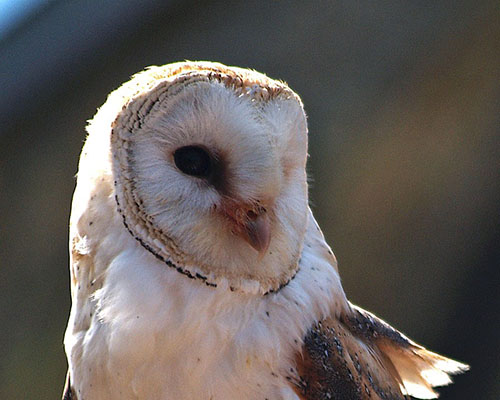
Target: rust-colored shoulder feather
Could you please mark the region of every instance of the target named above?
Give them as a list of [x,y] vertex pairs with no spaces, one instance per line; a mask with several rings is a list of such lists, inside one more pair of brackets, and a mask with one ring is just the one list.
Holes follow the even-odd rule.
[[409,395],[420,398],[436,398],[437,394],[431,387],[449,384],[451,380],[448,374],[454,374],[468,370],[467,366],[429,351],[415,343],[374,315],[351,304],[349,310],[338,318],[330,317],[318,323],[310,329],[305,338],[301,354],[297,354],[297,370],[300,377],[297,392],[303,400],[320,400],[324,399],[353,400],[406,399]]

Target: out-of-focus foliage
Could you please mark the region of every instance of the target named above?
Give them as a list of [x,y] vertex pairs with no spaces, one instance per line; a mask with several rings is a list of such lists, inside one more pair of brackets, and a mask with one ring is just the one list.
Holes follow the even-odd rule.
[[79,151],[85,136],[84,125],[106,98],[106,94],[144,66],[188,59],[207,59],[256,69],[286,81],[302,96],[309,116],[313,211],[338,256],[345,289],[352,300],[382,316],[415,339],[433,349],[471,364],[473,369],[450,388],[442,389],[442,399],[499,399],[499,336],[498,332],[500,216],[499,108],[500,90],[500,10],[496,1],[416,1],[394,2],[322,1],[243,1],[221,2],[126,0],[120,2],[54,1],[0,41],[0,355],[0,399],[48,399],[60,396],[66,367],[62,341],[70,304],[67,263],[67,225]]

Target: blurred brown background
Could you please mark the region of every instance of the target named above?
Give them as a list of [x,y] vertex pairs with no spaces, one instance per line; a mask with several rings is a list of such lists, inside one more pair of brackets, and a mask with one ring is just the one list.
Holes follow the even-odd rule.
[[499,274],[500,250],[500,8],[497,1],[251,1],[175,1],[133,0],[112,1],[44,0],[0,37],[0,399],[51,399],[60,397],[66,368],[62,340],[70,305],[67,246],[67,226],[79,152],[85,136],[84,127],[111,90],[145,66],[187,59],[210,60],[256,69],[286,81],[302,96],[309,117],[311,193],[314,212],[338,258],[345,288],[352,301],[378,314],[416,340],[437,351],[471,364],[473,370],[442,391],[442,399],[500,399],[500,280]]

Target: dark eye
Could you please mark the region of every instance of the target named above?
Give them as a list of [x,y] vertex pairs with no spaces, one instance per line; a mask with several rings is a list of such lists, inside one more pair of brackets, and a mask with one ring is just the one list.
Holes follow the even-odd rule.
[[174,153],[174,161],[179,170],[188,175],[199,177],[209,177],[211,170],[211,159],[208,153],[200,147],[196,146],[187,146],[177,149]]

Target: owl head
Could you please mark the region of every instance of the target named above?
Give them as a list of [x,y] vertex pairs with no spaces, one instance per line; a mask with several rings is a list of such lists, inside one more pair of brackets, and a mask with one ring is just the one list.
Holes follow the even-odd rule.
[[165,266],[207,285],[248,292],[265,293],[276,290],[287,283],[296,274],[308,219],[308,199],[305,167],[307,154],[307,130],[306,117],[300,99],[285,83],[271,79],[257,72],[208,62],[183,62],[149,69],[136,75],[128,82],[111,94],[88,127],[89,135],[79,166],[101,171],[96,175],[110,185],[109,196],[126,229],[146,251],[157,257]]

